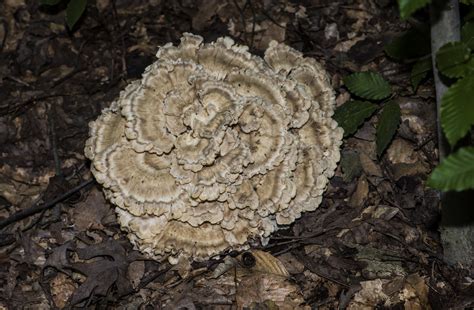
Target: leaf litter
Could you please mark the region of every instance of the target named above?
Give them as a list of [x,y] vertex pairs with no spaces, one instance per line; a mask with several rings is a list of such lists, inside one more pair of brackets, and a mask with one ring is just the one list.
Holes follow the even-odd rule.
[[[171,41],[176,42],[183,32],[198,33],[210,41],[227,34],[260,54],[271,39],[281,41],[326,64],[341,105],[349,99],[342,83],[343,77],[362,71],[382,72],[396,94],[401,116],[400,126],[384,153],[377,157],[376,139],[377,115],[372,115],[346,139],[342,150],[343,160],[324,197],[321,207],[299,219],[295,224],[273,235],[268,246],[257,250],[268,254],[267,259],[278,260],[290,274],[285,276],[243,266],[240,253],[219,257],[215,261],[187,264],[174,268],[161,263],[145,260],[132,248],[116,223],[113,211],[96,185],[83,188],[74,197],[5,227],[0,233],[0,307],[9,309],[28,308],[82,308],[86,307],[129,308],[214,308],[287,309],[315,307],[320,309],[349,308],[355,309],[384,307],[414,309],[471,307],[474,288],[472,270],[444,264],[437,226],[440,215],[438,193],[425,186],[427,174],[437,163],[437,152],[434,140],[434,97],[432,81],[421,82],[413,94],[409,67],[393,63],[382,51],[393,35],[408,30],[408,23],[399,19],[395,4],[387,1],[305,1],[298,3],[282,0],[260,1],[188,1],[172,2],[154,1],[100,1],[98,10],[91,3],[73,31],[67,31],[64,11],[53,11],[39,7],[37,1],[5,1],[0,3],[0,11],[4,12],[0,26],[0,176],[0,220],[36,204],[47,203],[92,176],[82,152],[88,129],[87,124],[115,99],[126,83],[138,77],[153,60],[158,45]],[[226,260],[237,260],[219,272],[214,273]]]

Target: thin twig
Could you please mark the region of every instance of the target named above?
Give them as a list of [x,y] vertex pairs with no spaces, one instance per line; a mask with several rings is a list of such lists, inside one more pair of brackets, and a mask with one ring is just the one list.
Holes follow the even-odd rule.
[[[239,12],[241,19],[243,27],[243,29],[242,33],[245,33],[246,27],[246,22],[244,13],[243,9],[239,6],[236,0],[233,0],[234,5],[236,6]],[[240,36],[239,37],[240,39]]]
[[55,165],[55,175],[58,176],[62,176],[61,165],[57,149],[57,138],[55,128],[55,114],[53,108],[54,110],[55,105],[50,105],[49,110],[48,117],[48,121],[50,136],[50,140],[51,148]]
[[252,31],[251,35],[250,50],[252,50],[253,49],[255,33],[256,23],[256,16],[254,8],[251,0],[248,0],[248,3],[250,7],[252,15]]
[[1,21],[0,21],[3,26],[4,30],[4,36],[0,45],[0,51],[3,51],[7,38],[9,34],[9,32],[8,23],[2,19]]
[[[121,76],[126,78],[127,74],[126,53],[126,47],[124,37],[123,35],[119,35],[121,51],[121,59],[122,71]],[[112,11],[113,15],[115,32],[119,32],[120,33],[121,28],[117,18],[118,14],[116,7],[115,1],[116,0],[112,1]]]
[[0,221],[0,230],[7,226],[15,222],[19,221],[39,212],[46,210],[53,207],[58,203],[64,200],[94,182],[94,178],[89,180],[85,181],[80,184],[72,189],[59,196],[51,201],[41,205],[35,205],[27,209],[17,212],[11,216],[5,219]]

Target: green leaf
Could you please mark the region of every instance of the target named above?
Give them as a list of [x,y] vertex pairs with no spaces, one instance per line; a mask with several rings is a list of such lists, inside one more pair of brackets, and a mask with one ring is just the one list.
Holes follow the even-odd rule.
[[431,50],[430,33],[430,27],[424,26],[410,29],[394,39],[388,44],[384,48],[387,55],[394,59],[401,61],[402,60],[407,60],[419,58],[428,54],[430,54]]
[[40,0],[40,4],[43,5],[47,5],[52,6],[56,5],[62,1],[63,0]]
[[460,0],[460,4],[461,3],[468,5],[472,5],[474,4],[474,0]]
[[362,166],[360,162],[359,154],[357,152],[351,151],[346,151],[341,154],[341,159],[340,163],[343,174],[343,180],[346,182],[352,181],[354,178],[360,176],[362,172]]
[[404,19],[408,17],[414,12],[419,9],[431,2],[431,0],[398,0],[399,8],[401,17]]
[[456,78],[464,76],[469,72],[469,63],[471,50],[467,45],[462,42],[449,42],[441,47],[436,54],[436,60],[437,66],[441,73],[446,76],[452,78]]
[[70,1],[67,6],[66,11],[66,21],[69,28],[70,29],[72,29],[76,23],[80,18],[84,12],[87,4],[87,0],[70,0]]
[[376,132],[376,147],[377,155],[380,157],[384,151],[391,141],[397,129],[400,122],[400,116],[401,114],[399,105],[395,101],[391,101],[385,105],[380,116]]
[[441,124],[447,139],[449,143],[453,146],[462,138],[467,134],[474,122],[474,75],[470,75],[458,81],[449,88],[443,96],[442,98],[440,110],[441,118]]
[[432,69],[432,63],[431,58],[425,58],[416,62],[412,68],[411,73],[411,82],[414,90],[415,92],[419,84],[427,75]]
[[433,171],[428,180],[428,185],[435,188],[445,191],[453,190],[460,191],[474,188],[474,147],[465,147],[444,159]]
[[391,95],[391,89],[389,84],[380,74],[371,72],[357,72],[359,73],[354,73],[344,78],[344,84],[346,85],[350,92],[362,98],[372,100],[380,100],[386,98]]
[[341,106],[337,108],[333,117],[344,130],[344,137],[353,134],[357,129],[364,121],[368,117],[372,115],[377,109],[377,105],[369,102],[361,101],[350,101]]
[[463,27],[462,26],[461,34],[462,42],[464,42],[471,50],[474,49],[474,22],[472,21],[468,21],[470,22],[465,23]]

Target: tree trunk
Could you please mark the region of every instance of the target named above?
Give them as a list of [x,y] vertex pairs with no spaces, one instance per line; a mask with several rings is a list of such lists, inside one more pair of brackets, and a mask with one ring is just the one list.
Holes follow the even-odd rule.
[[[447,262],[453,264],[459,264],[467,268],[474,267],[474,208],[471,207],[474,202],[474,191],[456,192],[441,193],[442,221],[440,227],[441,237],[444,250],[444,257]],[[449,145],[442,131],[440,119],[440,113],[441,100],[448,87],[442,77],[437,70],[435,60],[436,53],[440,47],[449,42],[460,40],[460,26],[459,5],[458,0],[450,0],[434,2],[431,7],[431,44],[433,68],[436,90],[436,97],[438,118],[437,127],[438,135],[439,157],[441,162],[450,151]]]

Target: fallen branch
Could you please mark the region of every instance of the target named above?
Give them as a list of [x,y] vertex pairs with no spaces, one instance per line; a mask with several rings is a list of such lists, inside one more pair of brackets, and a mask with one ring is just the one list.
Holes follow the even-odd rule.
[[66,199],[82,189],[87,186],[93,183],[94,179],[89,180],[85,181],[70,190],[50,201],[44,204],[39,205],[35,205],[29,208],[20,211],[7,218],[0,221],[0,230],[7,226],[15,222],[19,221],[37,213],[38,213],[53,207],[58,203]]

